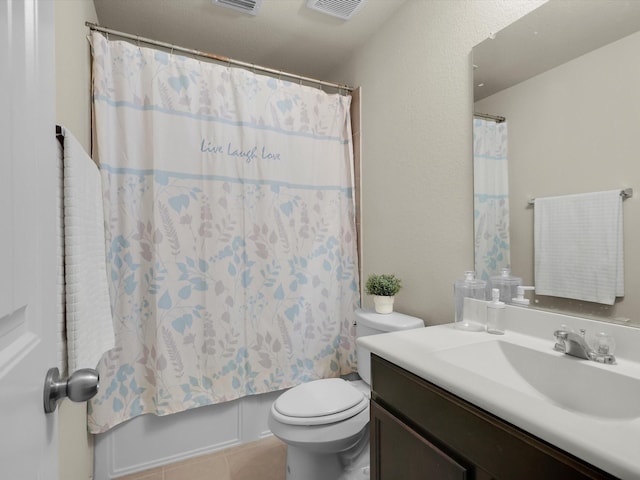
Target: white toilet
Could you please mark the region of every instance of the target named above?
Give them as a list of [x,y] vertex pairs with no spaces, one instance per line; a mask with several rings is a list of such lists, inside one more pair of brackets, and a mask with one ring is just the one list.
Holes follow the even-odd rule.
[[[268,421],[272,433],[287,444],[287,480],[369,480],[369,405],[371,374],[369,350],[357,347],[358,372],[362,380],[346,381],[340,378],[322,379],[299,385],[283,393],[272,405]],[[355,313],[356,321],[356,337],[424,327],[422,319],[395,312],[383,315],[358,309]]]

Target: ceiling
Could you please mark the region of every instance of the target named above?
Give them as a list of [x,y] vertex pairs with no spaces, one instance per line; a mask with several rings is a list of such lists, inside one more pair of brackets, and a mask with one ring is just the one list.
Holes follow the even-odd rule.
[[348,22],[307,8],[305,0],[265,0],[255,16],[213,4],[210,0],[94,0],[100,26],[184,47],[229,57],[242,61],[313,78],[340,83],[347,83],[339,79],[333,78],[332,73],[341,65],[348,60],[354,51],[379,29],[407,0],[366,0],[360,10]]

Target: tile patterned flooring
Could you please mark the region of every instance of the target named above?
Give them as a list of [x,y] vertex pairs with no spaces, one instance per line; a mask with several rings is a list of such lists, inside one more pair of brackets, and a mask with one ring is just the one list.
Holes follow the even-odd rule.
[[261,440],[241,445],[210,454],[196,457],[168,465],[122,477],[117,480],[263,480],[285,480],[286,456],[286,445],[275,437],[269,437]]

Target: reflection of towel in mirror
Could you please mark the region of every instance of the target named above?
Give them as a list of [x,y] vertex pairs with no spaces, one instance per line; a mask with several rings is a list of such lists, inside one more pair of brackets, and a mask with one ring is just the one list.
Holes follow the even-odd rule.
[[67,345],[69,373],[81,368],[95,368],[103,353],[114,347],[114,336],[106,268],[104,219],[100,173],[98,168],[71,133],[63,128],[64,190],[65,272]]
[[535,251],[535,294],[568,298],[613,305],[616,296],[624,296],[623,231],[622,199],[619,190],[541,198],[535,199],[535,219],[534,223]]

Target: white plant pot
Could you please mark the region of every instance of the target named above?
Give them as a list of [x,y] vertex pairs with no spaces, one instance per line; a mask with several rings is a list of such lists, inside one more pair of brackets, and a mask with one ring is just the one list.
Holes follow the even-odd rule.
[[375,309],[376,312],[380,314],[388,314],[393,312],[394,296],[384,296],[374,295],[373,297]]

